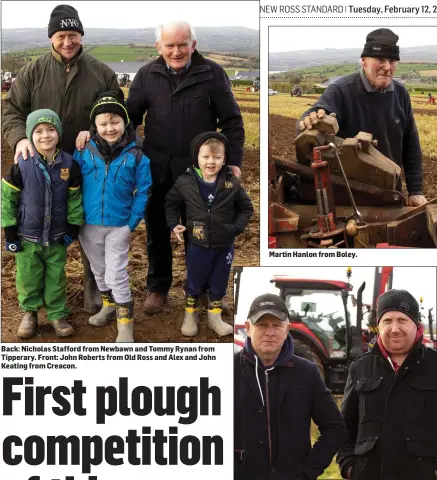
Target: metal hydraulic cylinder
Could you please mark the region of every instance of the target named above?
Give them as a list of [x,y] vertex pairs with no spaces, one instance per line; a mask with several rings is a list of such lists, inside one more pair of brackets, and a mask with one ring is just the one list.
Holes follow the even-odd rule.
[[313,160],[311,167],[314,171],[315,186],[317,209],[317,225],[319,230],[324,233],[328,233],[336,230],[336,216],[332,185],[330,171],[328,162],[323,160],[322,157],[321,150],[328,150],[330,146],[322,146],[313,149]]

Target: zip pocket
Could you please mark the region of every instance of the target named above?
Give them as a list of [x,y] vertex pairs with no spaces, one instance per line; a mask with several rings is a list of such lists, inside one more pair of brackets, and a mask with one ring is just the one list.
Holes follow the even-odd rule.
[[117,168],[116,173],[115,171],[114,181],[115,183],[118,173],[118,172],[121,166],[123,165],[123,167],[126,165],[127,157],[126,155],[124,159],[122,162],[121,161]]

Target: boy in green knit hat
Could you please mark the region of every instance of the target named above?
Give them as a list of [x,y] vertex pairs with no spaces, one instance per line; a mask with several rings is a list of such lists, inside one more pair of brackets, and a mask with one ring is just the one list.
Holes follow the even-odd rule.
[[80,169],[71,155],[57,148],[62,136],[62,125],[57,113],[47,109],[41,109],[28,114],[25,133],[37,152],[25,162],[21,156],[2,180],[2,214],[1,225],[4,229],[7,251],[16,254],[16,286],[20,306],[25,312],[16,336],[29,339],[35,335],[38,321],[36,312],[45,305],[48,320],[59,337],[71,336],[75,332],[65,319],[68,315],[65,268],[67,247],[77,238],[79,226],[83,223],[83,216]]

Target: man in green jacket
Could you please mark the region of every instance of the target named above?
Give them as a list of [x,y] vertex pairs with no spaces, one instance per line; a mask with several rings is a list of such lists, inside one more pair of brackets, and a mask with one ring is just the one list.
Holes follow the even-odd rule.
[[[110,68],[84,51],[81,43],[84,30],[76,9],[68,5],[57,5],[51,14],[47,33],[52,45],[52,50],[35,61],[26,65],[18,74],[5,100],[3,111],[3,133],[7,141],[15,153],[15,163],[21,153],[24,159],[35,154],[33,147],[26,137],[26,119],[31,111],[44,108],[49,108],[58,114],[62,122],[63,136],[60,146],[64,151],[74,154],[76,138],[86,136],[90,127],[90,114],[92,106],[100,94],[112,90],[118,90],[119,86],[116,75]],[[84,308],[91,313],[98,311],[100,302],[99,294],[86,257],[83,254],[84,272]]]

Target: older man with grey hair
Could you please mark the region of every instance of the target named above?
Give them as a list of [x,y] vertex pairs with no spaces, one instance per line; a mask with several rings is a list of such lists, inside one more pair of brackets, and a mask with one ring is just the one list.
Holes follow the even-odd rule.
[[165,197],[177,178],[192,162],[189,146],[192,139],[201,132],[219,130],[229,139],[230,155],[226,162],[239,177],[243,153],[244,131],[241,113],[232,93],[230,82],[223,68],[214,62],[203,57],[196,49],[196,40],[194,30],[188,22],[175,22],[157,27],[156,47],[160,56],[140,69],[133,81],[127,102],[129,116],[135,127],[142,124],[145,112],[143,152],[150,158],[153,183],[152,194],[146,217],[149,266],[147,281],[147,288],[150,293],[144,305],[145,313],[157,313],[162,309],[172,282],[172,250],[170,242],[170,231],[165,218]]

